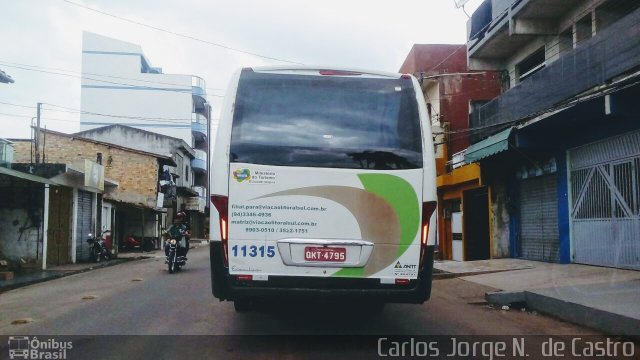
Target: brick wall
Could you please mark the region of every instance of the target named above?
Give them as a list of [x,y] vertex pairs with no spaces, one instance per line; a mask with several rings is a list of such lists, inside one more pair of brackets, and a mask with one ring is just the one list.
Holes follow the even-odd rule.
[[[118,186],[114,189],[106,188],[105,199],[110,200],[122,201],[135,204],[142,203],[148,206],[155,207],[156,202],[158,174],[159,168],[156,157],[138,153],[85,140],[47,132],[44,154],[46,163],[60,163],[73,164],[85,159],[96,162],[97,153],[102,153],[102,163],[105,169],[105,177],[118,182]],[[14,162],[30,162],[30,141],[19,141],[14,143]]]
[[13,163],[31,163],[31,150],[32,142],[29,140],[12,140],[14,149],[14,158]]

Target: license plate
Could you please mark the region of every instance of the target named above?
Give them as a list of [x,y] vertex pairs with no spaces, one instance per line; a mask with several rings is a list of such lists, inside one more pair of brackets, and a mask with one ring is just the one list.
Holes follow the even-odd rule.
[[345,262],[346,258],[346,248],[336,247],[305,247],[305,261],[337,262]]

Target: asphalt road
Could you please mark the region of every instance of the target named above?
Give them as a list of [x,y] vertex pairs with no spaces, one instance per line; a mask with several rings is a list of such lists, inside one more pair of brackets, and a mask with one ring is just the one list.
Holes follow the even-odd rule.
[[[296,306],[284,304],[276,308],[237,314],[232,303],[218,301],[211,296],[208,246],[190,250],[188,267],[177,274],[168,274],[162,257],[129,262],[26,287],[0,294],[0,335],[79,336],[75,350],[82,353],[109,348],[112,355],[135,354],[163,358],[162,347],[173,343],[174,349],[190,348],[182,357],[190,358],[207,354],[205,347],[224,352],[224,358],[244,357],[248,352],[255,358],[271,358],[273,350],[280,356],[295,358],[306,351],[319,356],[337,353],[348,358],[365,350],[369,356],[374,349],[365,349],[361,344],[374,347],[379,336],[418,335],[432,336],[437,335],[593,335],[597,332],[527,311],[494,309],[484,303],[483,294],[490,289],[459,279],[435,280],[431,300],[423,305],[389,304],[381,314],[371,314],[352,308],[346,310],[334,305],[304,304]],[[163,337],[133,337],[128,335],[239,335],[243,336]],[[300,339],[300,335],[370,335],[361,337],[343,336],[337,341],[331,337],[314,336]],[[11,324],[19,319],[27,319],[27,324]],[[120,335],[116,337],[95,337],[95,335]],[[279,335],[274,337],[246,335]]]

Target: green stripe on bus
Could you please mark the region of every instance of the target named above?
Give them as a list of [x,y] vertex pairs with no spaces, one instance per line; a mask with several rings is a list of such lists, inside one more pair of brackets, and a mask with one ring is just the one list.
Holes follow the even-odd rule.
[[385,174],[359,174],[358,176],[363,185],[366,190],[383,198],[394,209],[399,220],[401,233],[400,244],[398,248],[397,256],[400,257],[408,248],[408,247],[415,239],[420,226],[420,210],[417,195],[411,184],[402,178],[393,175]]

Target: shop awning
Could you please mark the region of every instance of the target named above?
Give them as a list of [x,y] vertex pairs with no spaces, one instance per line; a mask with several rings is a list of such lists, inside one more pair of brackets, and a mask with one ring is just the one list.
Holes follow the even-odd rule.
[[465,163],[469,164],[507,150],[509,146],[509,139],[514,127],[510,127],[504,130],[468,147],[464,156]]
[[11,169],[0,167],[0,174],[8,175],[9,176],[14,177],[33,182],[52,185],[58,185],[58,184],[45,178],[38,176],[18,171]]

